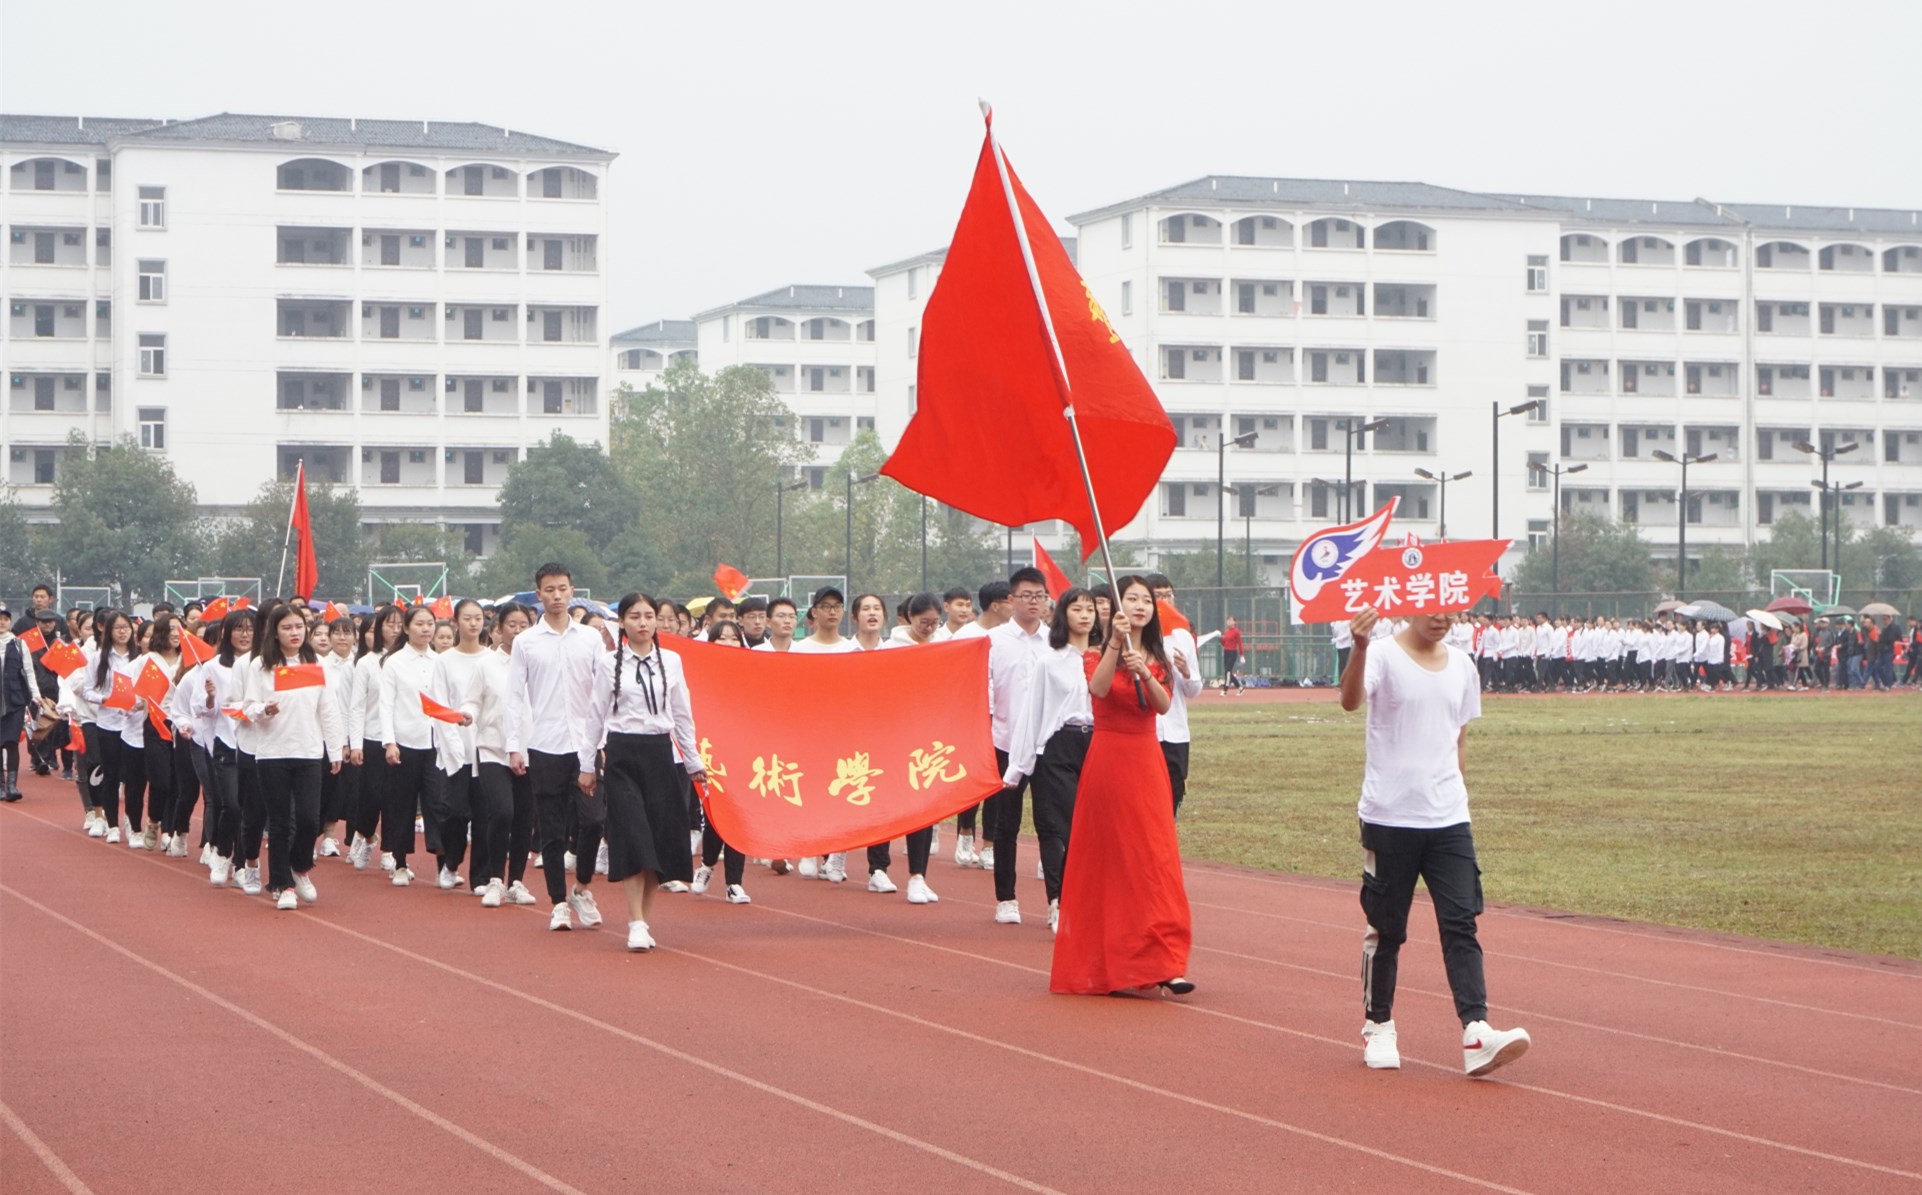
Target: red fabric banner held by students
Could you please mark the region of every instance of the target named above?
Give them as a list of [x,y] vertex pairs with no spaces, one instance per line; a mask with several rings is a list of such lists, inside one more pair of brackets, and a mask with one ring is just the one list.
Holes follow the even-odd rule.
[[755,857],[795,858],[863,847],[930,826],[1000,789],[988,712],[988,642],[978,638],[892,650],[828,655],[755,652],[676,639],[670,647],[683,661],[707,783],[705,804],[716,830],[735,848]]

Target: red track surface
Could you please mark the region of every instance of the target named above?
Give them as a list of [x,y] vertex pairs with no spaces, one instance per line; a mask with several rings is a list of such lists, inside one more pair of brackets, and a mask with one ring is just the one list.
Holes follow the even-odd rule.
[[992,925],[991,877],[936,863],[937,907],[750,868],[751,907],[696,896],[661,897],[653,955],[625,953],[617,894],[600,885],[608,929],[550,934],[543,909],[481,909],[475,897],[420,884],[404,891],[332,859],[315,870],[321,903],[294,913],[206,884],[203,868],[85,838],[71,786],[27,778],[28,800],[0,809],[0,1189],[10,1192],[272,1189],[403,1191],[896,1189],[911,1191],[1904,1191],[1922,1190],[1922,964],[1492,906],[1482,925],[1497,1024],[1529,1027],[1534,1051],[1490,1081],[1466,1080],[1431,920],[1419,909],[1402,967],[1400,1072],[1370,1072],[1359,1064],[1358,911],[1352,885],[1191,863],[1198,993],[1188,1001],[1048,996],[1049,942],[1029,845],[1021,869],[1030,918],[1021,928]]

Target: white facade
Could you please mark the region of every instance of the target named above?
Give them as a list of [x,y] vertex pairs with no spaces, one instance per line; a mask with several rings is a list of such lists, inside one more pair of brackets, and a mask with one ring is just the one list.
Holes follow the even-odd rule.
[[[495,498],[510,463],[553,430],[606,443],[606,190],[610,153],[484,126],[229,116],[116,130],[93,139],[70,117],[71,142],[49,141],[50,118],[8,117],[1,147],[9,254],[0,274],[10,313],[0,345],[10,386],[0,436],[8,446],[5,479],[28,507],[45,505],[70,430],[98,443],[133,434],[193,483],[209,514],[232,513],[304,459],[310,476],[357,486],[368,522],[428,521],[466,529],[470,550],[490,551],[499,519]],[[41,263],[44,228],[60,230],[53,265]],[[66,230],[79,230],[86,258],[68,263]],[[45,159],[79,188],[46,187]]]
[[654,384],[670,366],[684,361],[698,364],[695,324],[690,320],[659,320],[613,335],[610,344],[610,397],[616,396],[623,387],[641,392]]
[[[1158,493],[1117,537],[1172,551],[1251,539],[1272,582],[1302,537],[1339,519],[1350,428],[1387,418],[1386,428],[1354,437],[1352,516],[1399,496],[1398,527],[1432,539],[1442,533],[1443,487],[1416,474],[1473,474],[1446,487],[1447,535],[1485,538],[1497,527],[1490,479],[1500,472],[1500,533],[1523,551],[1551,528],[1551,479],[1538,466],[1587,464],[1562,484],[1563,509],[1600,511],[1639,525],[1656,553],[1674,554],[1679,468],[1650,454],[1720,455],[1689,470],[1688,546],[1752,544],[1778,511],[1807,503],[1820,468],[1793,441],[1863,445],[1831,467],[1831,480],[1867,483],[1842,499],[1846,518],[1922,532],[1922,322],[1922,231],[1913,212],[1790,209],[1482,195],[1417,184],[1213,177],[1075,217],[1078,268],[1161,396],[1180,437]],[[880,430],[892,445],[912,411],[914,368],[908,345],[939,270],[940,252],[875,269]],[[1538,410],[1500,418],[1497,460],[1493,413],[1537,399]]]
[[874,290],[866,286],[793,285],[695,315],[698,359],[703,370],[711,374],[735,365],[750,365],[767,371],[777,396],[792,410],[801,438],[815,448],[814,464],[806,469],[807,479],[816,486],[859,431],[876,428],[877,395]]

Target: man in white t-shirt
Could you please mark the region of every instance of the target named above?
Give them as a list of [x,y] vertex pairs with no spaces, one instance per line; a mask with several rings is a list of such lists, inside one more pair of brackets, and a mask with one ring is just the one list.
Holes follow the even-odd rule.
[[1464,1066],[1468,1076],[1481,1076],[1520,1057],[1531,1044],[1525,1029],[1495,1030],[1488,1024],[1482,952],[1475,927],[1483,902],[1463,775],[1466,724],[1482,713],[1477,670],[1470,658],[1445,644],[1446,615],[1418,615],[1392,641],[1370,644],[1368,634],[1378,620],[1374,608],[1365,608],[1351,622],[1356,648],[1341,684],[1341,707],[1352,712],[1367,703],[1365,770],[1358,810],[1364,856],[1361,901],[1368,923],[1363,949],[1365,1065],[1377,1069],[1397,1069],[1400,1062],[1392,1013],[1398,965],[1417,878],[1425,884],[1435,909],[1447,975],[1463,1030]]
[[792,599],[782,596],[770,600],[767,609],[767,631],[762,641],[752,646],[751,650],[765,652],[786,652],[792,649],[798,622],[796,606]]

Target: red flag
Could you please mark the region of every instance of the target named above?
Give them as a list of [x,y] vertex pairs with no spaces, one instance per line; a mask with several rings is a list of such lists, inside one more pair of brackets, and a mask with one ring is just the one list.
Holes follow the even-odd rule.
[[229,611],[229,603],[224,596],[215,599],[204,607],[201,614],[201,621],[209,623],[220,621]]
[[450,596],[443,596],[434,601],[430,608],[436,619],[445,620],[452,619],[454,614],[454,603]]
[[[1152,493],[1176,443],[1175,433],[1156,395],[1067,256],[1053,227],[1008,166],[1005,191],[991,133],[982,146],[970,192],[925,315],[918,346],[916,411],[883,471],[911,489],[990,521],[1011,526],[1052,518],[1066,519],[1078,529],[1086,557],[1100,544],[1064,406],[1072,404],[1105,529],[1119,532]],[[1060,353],[1057,361],[1010,213],[1009,190],[1018,206]]]
[[[999,789],[987,707],[987,645],[978,638],[899,651],[821,655],[751,653],[692,641],[676,641],[692,701],[700,766],[706,770],[705,805],[718,832],[734,847],[756,857],[798,857],[838,851],[892,839],[939,821]],[[778,719],[765,718],[763,699],[789,712]],[[753,703],[738,700],[747,691],[757,695]]]
[[1072,587],[1072,583],[1036,537],[1032,541],[1034,566],[1043,573],[1050,599],[1058,601],[1065,592]]
[[69,724],[70,734],[70,747],[76,755],[85,755],[87,748],[83,730],[80,722],[70,720]]
[[423,713],[431,719],[454,725],[461,724],[464,716],[461,712],[434,700],[424,693],[419,695]]
[[290,527],[297,537],[296,573],[294,583],[294,595],[303,599],[310,598],[318,585],[318,566],[314,546],[305,487],[303,461],[298,465],[292,511],[290,515]]
[[47,645],[44,637],[36,625],[17,636],[28,652],[37,652],[44,651]]
[[1188,619],[1169,601],[1158,601],[1157,605],[1161,626],[1161,633],[1165,636],[1177,630],[1188,630],[1192,635],[1192,626]]
[[150,703],[148,707],[148,718],[155,732],[163,741],[170,742],[174,741],[175,736],[171,728],[162,715],[158,705]]
[[217,654],[216,648],[197,635],[183,634],[180,640],[181,655],[192,665],[202,664],[214,658]]
[[396,590],[394,596],[393,603],[397,609],[404,611],[409,608],[409,604],[405,596]]
[[47,668],[63,678],[68,676],[85,665],[86,661],[84,653],[72,644],[62,640],[54,643],[47,650],[41,662]]
[[231,609],[236,610],[245,610],[251,607],[252,604],[249,598],[243,596],[234,599]]
[[106,708],[131,711],[135,707],[136,697],[132,682],[123,674],[114,672],[109,694],[101,700],[101,705]]
[[343,617],[343,613],[337,605],[330,601],[326,605],[322,611],[321,616],[323,620],[331,623]]
[[220,712],[236,721],[243,723],[250,723],[251,719],[247,717],[241,706],[236,706],[221,707]]
[[153,705],[164,701],[173,686],[163,670],[152,657],[148,657],[133,685],[133,692]]
[[749,587],[750,579],[738,569],[726,564],[716,566],[713,578],[721,593],[730,601],[738,601]]
[[274,688],[277,693],[311,687],[323,687],[326,682],[325,671],[322,665],[302,663],[277,667],[274,671]]

